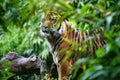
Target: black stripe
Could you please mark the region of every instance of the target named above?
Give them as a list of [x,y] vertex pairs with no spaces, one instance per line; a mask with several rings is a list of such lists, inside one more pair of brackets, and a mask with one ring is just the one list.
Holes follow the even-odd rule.
[[60,63],[63,59],[65,55],[65,53],[59,61],[58,59],[58,63]]
[[[64,48],[62,47],[60,47],[59,45],[58,51],[60,51]],[[60,54],[60,53],[59,52],[59,54]]]
[[78,35],[78,31],[74,32],[76,33],[75,36],[75,40],[77,43]]
[[106,43],[106,41],[105,40],[102,41],[103,43],[104,46]]
[[104,43],[103,38],[101,42],[102,46],[106,43]]
[[93,40],[93,44],[92,44],[94,48],[93,52],[95,52],[95,51],[97,48],[97,43],[96,45],[95,40]]
[[62,39],[62,37],[59,37],[55,44],[55,45],[59,43]]
[[65,40],[61,40],[59,43],[54,46],[54,51],[56,51],[60,46],[63,42]]
[[[91,48],[93,44],[91,46],[90,42],[91,44],[91,40],[88,40],[88,41],[89,46],[88,46],[87,47],[87,51],[89,51],[89,47],[90,46]],[[87,39],[89,36],[89,31],[87,29],[86,34]]]
[[59,47],[57,46],[61,46],[59,45],[64,41],[61,36],[56,42],[54,46],[53,52],[54,51]]
[[80,32],[78,32],[78,44],[80,44]]
[[72,41],[74,41],[74,31],[76,30],[73,30],[72,35]]
[[102,39],[101,35],[97,36],[99,37],[98,41],[99,40],[100,47],[104,46],[102,44]]
[[100,48],[99,42],[99,38],[98,40],[97,35],[94,31],[93,33],[95,38],[96,43],[98,44],[96,46],[98,50],[99,46]]
[[93,37],[94,37],[92,40],[94,44],[94,45],[96,48],[97,50],[98,47],[95,35],[93,33]]
[[57,30],[58,32],[61,28],[61,23],[59,27]]
[[100,42],[97,36],[96,37],[96,41],[98,45],[97,46],[98,48],[102,47],[100,45]]
[[89,36],[89,31],[84,32],[86,33],[86,37]]

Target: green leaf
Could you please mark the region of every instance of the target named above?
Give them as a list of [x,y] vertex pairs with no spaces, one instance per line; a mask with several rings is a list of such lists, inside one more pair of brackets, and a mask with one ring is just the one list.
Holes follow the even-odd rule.
[[91,76],[94,75],[95,72],[100,70],[103,69],[103,66],[99,65],[95,66],[94,66],[90,68],[85,71],[79,76],[77,80],[86,80],[90,79]]

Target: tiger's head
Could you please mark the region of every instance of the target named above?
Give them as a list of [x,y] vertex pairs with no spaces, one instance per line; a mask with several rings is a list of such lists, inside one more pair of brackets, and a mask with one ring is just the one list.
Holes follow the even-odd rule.
[[52,12],[49,12],[42,20],[41,24],[41,28],[40,33],[42,37],[48,37],[46,38],[50,37],[49,38],[55,35],[52,34],[57,31],[56,26],[56,22],[57,22],[59,18],[56,13]]
[[59,36],[64,35],[64,33],[68,30],[66,28],[69,26],[67,21],[66,20],[62,20],[60,16],[61,15],[56,14],[58,13],[52,12],[48,12],[50,13],[47,13],[45,17],[42,19],[40,33],[41,37],[46,38],[52,41],[54,38],[54,40],[58,38]]

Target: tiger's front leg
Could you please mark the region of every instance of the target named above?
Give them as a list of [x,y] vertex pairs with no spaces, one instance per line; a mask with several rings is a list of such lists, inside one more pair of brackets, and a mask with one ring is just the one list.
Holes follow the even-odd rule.
[[69,76],[68,76],[71,69],[72,68],[71,59],[63,63],[62,62],[57,66],[59,78],[59,80],[69,80]]

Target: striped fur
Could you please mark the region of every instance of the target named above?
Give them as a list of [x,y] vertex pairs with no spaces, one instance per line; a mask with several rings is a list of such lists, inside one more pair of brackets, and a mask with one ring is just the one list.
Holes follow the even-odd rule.
[[[58,20],[53,12],[50,13],[49,12],[44,20],[43,20],[41,25],[42,25],[40,32],[41,36],[45,38],[45,39],[48,43],[49,48],[51,53],[53,56],[54,61],[58,67],[58,72],[60,80],[61,80],[67,77],[68,79],[67,75],[68,75],[70,70],[73,65],[74,61],[76,58],[78,54],[82,53],[82,54],[81,58],[82,57],[86,56],[87,53],[90,53],[90,56],[94,57],[94,54],[96,50],[97,49],[103,46],[106,42],[103,38],[102,40],[102,34],[100,33],[104,31],[103,27],[102,27],[98,29],[94,30],[92,34],[87,30],[87,31],[82,33],[81,31],[72,29],[68,22],[69,21],[64,20],[61,24],[57,30],[55,27],[57,19]],[[65,57],[69,54],[70,54],[71,51],[73,53],[71,57],[66,61],[64,63],[62,62]],[[52,16],[52,20],[51,18]]]

